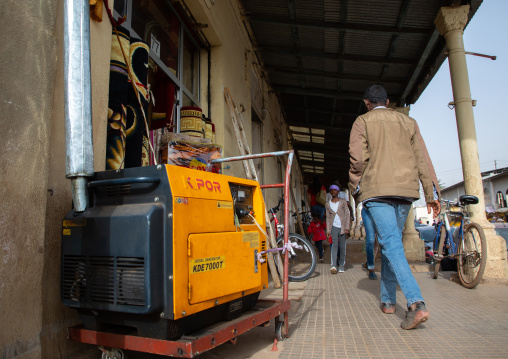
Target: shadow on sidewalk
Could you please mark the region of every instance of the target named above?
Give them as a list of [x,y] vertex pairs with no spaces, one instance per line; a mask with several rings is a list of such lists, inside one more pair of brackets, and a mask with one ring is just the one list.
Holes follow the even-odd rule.
[[[357,286],[358,289],[363,291],[368,292],[368,294],[377,305],[381,312],[380,291],[380,280],[379,282],[380,277],[378,275],[378,280],[371,280],[367,278],[362,279],[358,281]],[[405,318],[406,307],[398,303],[396,305],[396,310],[395,315],[402,320]],[[397,286],[397,292],[401,292],[400,288],[401,287]]]
[[[294,313],[289,313],[296,319],[291,324],[289,328],[289,333],[291,338],[291,333],[299,327],[303,320],[307,318],[312,310],[316,308],[315,304],[316,304],[317,300],[321,297],[325,290],[319,290],[311,294],[306,290],[306,296],[309,297],[313,296],[310,304],[305,303],[303,306],[301,301],[299,302],[296,308],[291,308]],[[300,313],[300,308],[305,308],[305,310]]]

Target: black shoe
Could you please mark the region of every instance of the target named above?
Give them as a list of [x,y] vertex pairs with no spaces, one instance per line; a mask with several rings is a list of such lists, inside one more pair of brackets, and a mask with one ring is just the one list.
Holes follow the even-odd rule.
[[368,269],[367,262],[366,262],[362,264],[362,267],[366,269]]

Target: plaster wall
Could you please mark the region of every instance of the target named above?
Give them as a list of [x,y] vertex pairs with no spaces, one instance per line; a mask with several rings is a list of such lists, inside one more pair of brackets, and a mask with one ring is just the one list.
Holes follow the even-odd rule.
[[[213,6],[211,1],[198,0],[185,2],[197,22],[206,25],[203,31],[211,45],[211,118],[215,125],[217,143],[223,145],[224,157],[240,156],[227,104],[224,99],[224,89],[228,88],[238,104],[246,110],[241,114],[248,145],[252,150],[252,114],[251,73],[255,73],[262,93],[262,100],[265,110],[261,115],[262,125],[262,152],[279,151],[283,149],[289,149],[280,105],[276,96],[269,91],[269,85],[264,77],[260,76],[260,66],[254,53],[254,49],[242,20],[241,11],[236,1],[216,1]],[[263,159],[263,171],[257,174],[261,183],[282,183],[286,160],[283,159],[284,166],[275,158]],[[206,114],[208,107],[206,81],[208,73],[207,53],[202,51],[201,74],[201,105]],[[225,174],[240,177],[245,177],[245,173],[241,162],[233,162],[223,165]],[[280,189],[264,190],[265,200],[267,207],[274,206],[282,193]],[[299,204],[301,197],[301,174],[293,170],[293,178],[296,182],[295,193]],[[295,160],[293,168],[299,167]]]
[[55,35],[58,4],[49,0],[44,0],[37,2],[6,1],[2,4],[0,41],[2,48],[0,55],[0,66],[2,70],[0,100],[0,174],[0,283],[0,358],[10,358],[20,356],[27,358],[36,358],[41,356],[40,332],[42,328],[42,306],[41,275],[44,257],[44,233],[49,165],[49,140],[51,133],[51,121],[53,109],[53,88],[58,56],[58,41]]
[[441,192],[442,198],[447,200],[458,201],[459,197],[465,193],[464,185],[462,184],[452,188],[443,190]]
[[[501,175],[491,178],[483,179],[483,186],[485,201],[485,207],[493,209],[497,209],[499,206],[496,201],[496,195],[498,191],[501,191],[505,197],[505,199],[507,198],[508,184],[508,172],[507,174]],[[464,184],[462,183],[449,189],[446,189],[441,192],[443,199],[457,201],[461,196],[465,194]]]
[[[484,181],[484,186],[485,199],[486,205],[489,204],[495,209],[502,207],[497,203],[497,192],[499,191],[502,193],[505,200],[507,199],[508,189],[508,174],[504,175],[506,176],[501,176],[497,177]],[[487,191],[485,191],[486,187]]]
[[[76,311],[65,307],[60,301],[60,262],[61,224],[62,219],[71,208],[72,197],[70,182],[65,176],[65,160],[63,62],[63,1],[61,0],[57,25],[58,53],[57,68],[55,82],[54,108],[51,129],[49,160],[48,193],[46,206],[45,247],[42,275],[43,309],[43,326],[41,334],[42,358],[54,358],[56,353],[62,353],[62,358],[78,352],[89,347],[67,340],[67,327],[81,323]],[[90,35],[92,86],[92,108],[94,159],[94,171],[103,171],[105,167],[105,160],[109,82],[109,68],[111,48],[111,36],[112,28],[104,10],[103,22],[99,23],[94,21],[90,21]]]
[[[66,337],[67,326],[77,323],[77,316],[61,304],[59,288],[61,221],[64,215],[71,207],[70,182],[65,179],[65,152],[63,96],[63,1],[18,2],[9,0],[3,3],[0,18],[2,25],[0,63],[2,69],[0,101],[0,154],[1,172],[0,185],[0,293],[0,358],[44,358],[67,357],[73,352],[81,351],[84,346],[69,342]],[[95,169],[104,170],[111,28],[107,20],[100,24],[91,22],[92,81]]]
[[[216,142],[222,145],[224,157],[237,156],[239,153],[227,105],[224,99],[224,88],[228,88],[238,104],[243,106],[246,110],[241,114],[249,148],[252,146],[251,137],[250,78],[246,75],[250,65],[248,49],[251,45],[246,39],[237,17],[238,8],[233,7],[230,1],[218,1],[209,7],[204,1],[186,1],[187,5],[198,22],[209,26],[203,30],[212,45],[211,52],[211,118],[215,125],[216,137]],[[242,177],[246,177],[241,162],[233,162],[224,165],[224,174]],[[201,71],[202,99],[206,97],[206,77],[207,71]],[[206,100],[201,105],[206,112],[207,107],[203,106]]]

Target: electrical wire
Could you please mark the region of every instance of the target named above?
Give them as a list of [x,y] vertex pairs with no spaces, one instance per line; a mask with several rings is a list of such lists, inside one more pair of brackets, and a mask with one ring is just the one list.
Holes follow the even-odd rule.
[[255,218],[250,212],[249,215],[253,220],[256,225],[264,236],[267,238],[268,238],[268,236],[266,232],[264,231]]

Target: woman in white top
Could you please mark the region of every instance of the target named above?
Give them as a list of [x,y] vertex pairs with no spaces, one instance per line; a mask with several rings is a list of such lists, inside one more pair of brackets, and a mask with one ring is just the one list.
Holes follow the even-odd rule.
[[340,249],[339,268],[338,272],[344,272],[346,249],[346,235],[349,234],[350,226],[350,215],[346,200],[339,197],[340,188],[335,184],[330,186],[329,191],[333,198],[325,204],[327,238],[328,237],[332,237],[332,262],[331,273],[333,274],[337,273],[337,269],[333,260],[337,255],[338,250]]
[[[349,200],[349,194],[344,191],[339,191],[338,197],[343,199],[346,200],[350,213],[350,217],[351,221],[355,221],[354,213]],[[336,185],[340,188],[341,187],[339,182],[335,179],[333,179],[331,183],[332,185]],[[332,199],[332,195],[328,192],[326,195],[326,202],[328,202]]]

